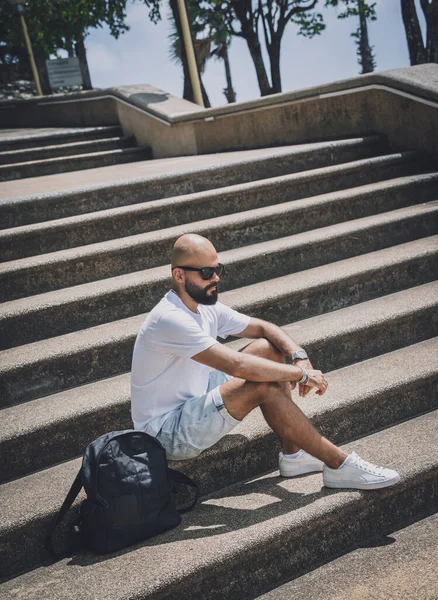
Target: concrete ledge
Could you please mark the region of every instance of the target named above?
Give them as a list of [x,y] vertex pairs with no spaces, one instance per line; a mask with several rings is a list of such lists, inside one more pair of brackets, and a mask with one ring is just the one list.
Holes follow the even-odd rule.
[[[207,498],[191,513],[186,515],[178,528],[149,541],[111,555],[99,557],[84,552],[21,576],[2,585],[2,592],[9,598],[41,599],[41,594],[49,593],[55,597],[73,600],[93,597],[97,600],[108,598],[194,599],[212,600],[252,598],[286,575],[297,576],[331,557],[346,551],[374,534],[385,535],[398,528],[420,513],[433,512],[437,507],[438,477],[438,415],[436,411],[349,444],[345,449],[357,452],[366,459],[398,470],[403,478],[399,484],[378,492],[336,491],[323,488],[320,474],[289,480],[279,479],[276,471],[256,480],[237,484]],[[233,577],[228,577],[233,564]]]
[[[330,83],[294,91],[270,95],[253,100],[225,105],[217,108],[203,109],[196,104],[172,95],[149,84],[144,84],[79,92],[60,97],[31,98],[24,100],[0,101],[0,109],[5,110],[9,108],[26,106],[71,103],[75,101],[83,101],[105,97],[112,95],[132,104],[138,108],[151,113],[169,123],[175,123],[224,115],[250,109],[272,106],[282,103],[372,86],[387,86],[406,93],[416,94],[420,97],[433,102],[438,102],[438,85],[437,68],[434,63],[371,73]],[[0,122],[1,126],[11,126],[13,124]]]
[[438,154],[438,103],[437,66],[432,64],[372,74],[295,92],[275,95],[244,103],[238,103],[215,109],[204,110],[149,86],[134,86],[70,96],[68,100],[52,99],[34,99],[13,103],[0,103],[0,121],[10,125],[21,119],[20,126],[38,123],[42,126],[55,125],[105,125],[120,122],[126,134],[135,134],[139,144],[151,144],[155,157],[198,154],[212,151],[249,148],[334,137],[375,132],[385,133],[396,148],[423,149],[433,154]]

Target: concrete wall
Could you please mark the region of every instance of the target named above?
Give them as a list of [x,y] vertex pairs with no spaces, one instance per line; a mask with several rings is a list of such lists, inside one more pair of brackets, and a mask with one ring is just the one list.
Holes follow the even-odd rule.
[[54,97],[50,96],[25,100],[4,101],[0,102],[0,127],[4,128],[41,127],[80,127],[98,125],[114,125],[119,124],[117,114],[117,102],[115,98],[109,95],[104,95],[100,92],[92,92],[81,95],[72,94],[67,97],[63,96]]
[[278,94],[243,103],[237,103],[214,109],[205,109],[150,86],[127,86],[55,98],[34,99],[0,104],[0,125],[4,127],[27,127],[107,125],[119,122],[126,134],[134,134],[138,142],[152,146],[154,158],[209,153],[219,151],[296,143],[379,132],[386,134],[394,148],[423,149],[438,156],[438,64],[429,64],[368,75],[291,93]]

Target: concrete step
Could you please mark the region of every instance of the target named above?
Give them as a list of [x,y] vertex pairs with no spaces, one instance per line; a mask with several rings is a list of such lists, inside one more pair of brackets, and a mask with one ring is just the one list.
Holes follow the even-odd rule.
[[[271,280],[269,285],[263,282],[223,293],[220,298],[227,304],[254,317],[265,318],[280,325],[349,306],[384,295],[433,281],[436,274],[438,236],[406,244]],[[12,405],[125,372],[130,369],[133,345],[144,316],[142,315],[0,352],[0,378],[3,388],[0,398],[1,406]]]
[[[206,498],[190,513],[184,516],[181,526],[152,540],[104,557],[97,557],[87,552],[82,552],[51,565],[47,565],[2,584],[1,592],[5,598],[39,599],[48,594],[65,600],[134,598],[203,600],[252,598],[285,576],[296,576],[356,546],[361,541],[377,534],[386,535],[406,524],[419,514],[435,511],[438,507],[438,410],[350,443],[344,448],[348,451],[355,451],[366,459],[398,470],[402,477],[400,484],[378,491],[330,490],[322,487],[321,473],[294,479],[280,479],[276,470],[254,480],[238,483]],[[55,488],[58,507],[71,479]],[[5,556],[15,557],[17,568],[24,553],[10,552]],[[35,544],[34,537],[23,534],[20,539]],[[24,505],[25,493],[21,491],[15,498]],[[50,497],[45,486],[45,493],[49,503],[54,505],[53,492]],[[47,471],[34,478],[34,483],[40,483]],[[4,533],[11,522],[8,517],[3,524]],[[9,514],[14,503],[6,502]],[[37,497],[36,489],[27,496]],[[28,519],[29,525],[39,521]],[[12,483],[2,487],[4,492]],[[341,387],[345,392],[345,380]]]
[[4,165],[17,163],[21,163],[65,156],[72,156],[136,146],[135,138],[133,137],[112,137],[95,140],[77,141],[59,144],[15,150],[4,151],[0,151],[0,164]]
[[[148,163],[150,174],[141,176],[137,174],[128,176],[120,174],[109,182],[101,177],[98,184],[89,183],[82,187],[76,186],[71,190],[53,191],[19,197],[11,194],[11,201],[6,197],[0,204],[0,220],[3,228],[35,223],[155,200],[204,191],[319,168],[367,158],[388,152],[387,145],[383,136],[372,136],[363,138],[289,146],[277,148],[214,154],[209,156],[183,157],[179,159],[163,159]],[[409,155],[405,162],[416,163],[417,172],[425,169],[425,157],[417,153]]]
[[56,144],[70,143],[109,138],[122,136],[124,131],[118,126],[111,126],[107,127],[66,128],[58,128],[44,129],[41,133],[34,129],[31,134],[26,135],[21,132],[14,137],[11,136],[0,138],[0,152],[17,150],[37,147],[50,146]]
[[0,181],[6,181],[57,173],[68,172],[105,166],[128,162],[143,160],[148,160],[152,158],[151,149],[146,146],[95,152],[87,154],[80,154],[73,156],[37,160],[9,165],[0,165]]
[[384,600],[431,599],[438,598],[437,572],[438,568],[438,514],[434,514],[395,532],[358,543],[358,547],[349,553],[328,563],[261,596],[256,600],[301,600],[305,599],[320,600]]
[[[55,461],[65,460],[81,453],[89,441],[97,437],[103,432],[131,427],[129,408],[129,373],[61,392],[20,405],[2,410],[2,431],[0,435],[0,454],[9,457],[8,461],[0,465],[0,481],[13,478],[51,465]],[[326,372],[402,348],[408,339],[410,345],[438,335],[438,281],[337,311],[308,319],[285,327],[286,331],[307,349],[315,366]],[[236,350],[247,344],[249,340],[239,340],[230,344]],[[416,355],[415,363],[424,364]]]
[[[316,193],[328,208],[329,200],[336,200],[336,216],[325,209],[322,215],[316,202],[313,206],[319,213],[311,216],[326,225],[335,219],[342,220],[364,216],[371,210],[370,201],[371,194],[379,194],[379,200],[373,202],[373,211],[387,210],[438,198],[438,173],[407,175],[412,166],[404,157],[390,155],[371,159],[367,159],[297,174],[281,176],[204,192],[184,195],[132,205],[6,229],[0,231],[0,261],[7,261],[132,235],[239,212],[306,198]],[[394,178],[401,171],[405,176]],[[336,190],[345,190],[341,195]]]
[[[436,213],[438,209],[437,201],[384,213],[317,229],[290,236],[222,252],[221,259],[227,266],[227,271],[221,282],[221,290],[227,290],[289,274],[404,242],[433,233],[437,230]],[[165,266],[146,270],[4,303],[0,308],[0,348],[5,348],[38,341],[43,336],[47,338],[107,322],[125,318],[150,310],[160,296],[168,289],[170,266]],[[301,212],[302,221],[312,226],[317,225],[302,209],[306,201],[269,209],[258,209],[264,212],[263,220],[256,224],[261,237],[270,230],[272,222],[280,227],[285,223],[293,227]],[[206,229],[202,224],[197,227],[190,225],[172,229],[169,237],[160,232],[145,234],[148,238],[147,247],[153,256],[161,236],[169,246],[165,256],[169,256],[171,244],[182,233],[194,230],[205,233]],[[220,248],[236,239],[226,232],[241,231],[251,222],[247,215],[243,222],[232,223],[233,217],[227,218],[230,229],[221,229],[216,220],[208,235]],[[11,278],[7,279],[8,265],[4,264],[0,269],[0,280],[11,284]],[[26,259],[15,262],[25,263]]]
[[[175,240],[184,233],[197,233],[210,239],[219,252],[244,246],[268,241],[305,232],[338,221],[338,206],[329,199],[327,207],[322,207],[317,198],[316,204],[309,201],[297,205],[295,201],[219,217],[118,239],[7,262],[0,265],[0,301],[6,301],[39,294],[58,289],[109,278],[166,264]],[[399,220],[393,232],[388,231],[380,243],[376,240],[376,248],[409,240],[413,238],[437,233],[438,223],[433,214],[438,208],[436,201],[363,219],[363,224],[378,228],[383,222],[390,231],[390,221]],[[373,250],[368,237],[364,245],[356,244],[358,253]],[[330,227],[343,228],[346,235],[351,221]],[[368,196],[370,212],[374,210],[376,198]],[[404,227],[402,221],[417,221]]]

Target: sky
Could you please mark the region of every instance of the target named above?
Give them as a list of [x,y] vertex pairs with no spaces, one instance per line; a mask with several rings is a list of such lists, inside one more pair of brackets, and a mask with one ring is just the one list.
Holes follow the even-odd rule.
[[[137,84],[148,84],[182,98],[182,68],[173,62],[169,55],[169,39],[170,25],[167,12],[163,14],[158,26],[149,21],[147,6],[139,2],[128,4],[127,24],[131,29],[116,40],[111,37],[108,28],[91,30],[86,40],[87,53],[93,87],[101,88]],[[351,77],[357,76],[361,71],[357,61],[355,40],[351,36],[358,26],[357,18],[337,19],[340,9],[324,8],[324,1],[320,0],[318,9],[323,15],[327,28],[320,35],[310,39],[297,35],[299,29],[291,23],[285,31],[282,45],[281,68],[283,92],[292,91]],[[377,21],[368,23],[369,38],[374,50],[377,64],[376,71],[409,66],[408,49],[401,15],[400,0],[376,0]],[[245,41],[234,36],[231,43],[230,54],[231,71],[238,102],[260,97],[255,71]],[[227,104],[222,90],[226,86],[223,62],[211,59],[202,78],[213,107]],[[422,17],[421,10],[417,8],[418,15]]]

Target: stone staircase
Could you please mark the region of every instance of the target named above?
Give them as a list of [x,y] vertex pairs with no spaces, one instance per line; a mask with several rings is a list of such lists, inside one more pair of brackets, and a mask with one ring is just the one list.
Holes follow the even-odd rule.
[[[0,598],[127,599],[252,599],[349,551],[370,538],[385,535],[437,511],[438,497],[438,310],[438,169],[431,159],[417,151],[393,152],[383,136],[374,136],[197,157],[153,161],[155,171],[141,177],[112,178],[117,167],[106,167],[102,183],[88,183],[84,173],[79,187],[11,198],[0,203],[0,279],[1,397],[0,460],[0,560]],[[175,530],[116,554],[100,557],[83,552],[53,564],[44,547],[44,536],[79,467],[84,446],[105,431],[130,428],[129,373],[133,342],[145,315],[169,288],[169,251],[177,236],[194,231],[211,238],[227,268],[220,299],[238,310],[279,324],[307,349],[315,366],[329,373],[329,390],[323,399],[313,395],[296,401],[326,436],[367,459],[401,471],[401,484],[377,492],[339,491],[324,489],[320,473],[292,480],[281,479],[276,470],[278,442],[256,410],[228,436],[196,460],[172,464],[197,480],[203,499]],[[58,551],[65,549],[68,521],[56,537]],[[292,597],[294,582],[278,589],[278,598]],[[244,339],[227,342],[237,349],[245,344]]]
[[116,164],[143,160],[151,158],[151,149],[145,146],[138,147],[134,136],[124,137],[122,129],[116,125],[112,127],[90,127],[77,130],[46,130],[41,134],[9,136],[0,140],[0,182],[11,180],[87,169]]

